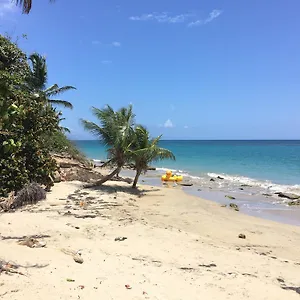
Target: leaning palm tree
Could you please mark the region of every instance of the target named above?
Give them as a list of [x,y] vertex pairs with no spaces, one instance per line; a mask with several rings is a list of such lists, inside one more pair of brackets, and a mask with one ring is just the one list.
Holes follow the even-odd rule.
[[73,105],[69,102],[64,100],[52,99],[52,97],[56,96],[64,92],[73,89],[77,89],[72,86],[68,86],[60,87],[56,84],[53,85],[47,88],[48,75],[46,62],[46,58],[37,53],[34,53],[30,55],[29,59],[31,63],[31,72],[30,76],[28,80],[29,87],[37,98],[48,103],[52,105],[59,105],[63,106],[67,108],[73,108]]
[[130,149],[134,134],[134,128],[133,130],[135,116],[133,113],[131,104],[128,108],[122,108],[116,112],[108,104],[104,109],[100,109],[93,107],[92,110],[93,115],[99,120],[99,124],[85,120],[80,120],[85,130],[90,131],[94,135],[99,138],[102,143],[108,148],[108,158],[111,164],[115,166],[115,168],[112,172],[95,183],[95,185],[100,185],[118,175],[125,164],[129,161],[130,155]]
[[162,135],[161,135],[154,139],[150,139],[150,135],[148,130],[144,126],[138,125],[135,129],[135,134],[134,141],[131,147],[131,157],[134,163],[136,171],[136,175],[134,179],[132,187],[136,188],[137,183],[140,176],[142,172],[146,172],[151,162],[160,160],[169,159],[175,160],[175,156],[171,151],[164,148],[160,148],[158,144],[160,140]]
[[[23,13],[28,14],[29,14],[30,11],[32,7],[32,0],[15,0],[16,4],[17,5],[22,7],[22,9]],[[54,2],[56,0],[49,0],[50,2]]]

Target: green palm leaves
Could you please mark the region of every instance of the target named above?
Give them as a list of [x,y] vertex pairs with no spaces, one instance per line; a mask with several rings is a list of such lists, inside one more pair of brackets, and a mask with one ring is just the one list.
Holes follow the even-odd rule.
[[161,137],[160,136],[155,139],[150,139],[150,135],[146,128],[140,125],[136,126],[134,122],[135,118],[131,105],[126,108],[122,108],[115,112],[112,107],[108,105],[104,109],[92,108],[92,113],[98,120],[98,124],[85,120],[81,120],[83,127],[97,137],[103,143],[107,146],[110,163],[116,165],[116,169],[110,174],[96,184],[101,184],[106,181],[111,179],[114,175],[118,174],[124,165],[128,163],[134,163],[136,170],[136,177],[133,184],[135,188],[140,175],[144,170],[145,172],[151,162],[164,159],[176,159],[172,152],[164,148],[160,148],[158,144]]

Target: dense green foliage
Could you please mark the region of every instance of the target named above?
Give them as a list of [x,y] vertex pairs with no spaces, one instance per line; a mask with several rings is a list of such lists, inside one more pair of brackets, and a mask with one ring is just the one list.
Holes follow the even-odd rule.
[[59,130],[59,118],[57,112],[49,105],[37,100],[29,83],[30,71],[26,56],[16,45],[0,35],[0,141],[0,195],[4,195],[12,191],[17,191],[21,189],[24,184],[33,181],[47,185],[51,184],[51,176],[56,169],[56,164],[50,155],[50,150],[45,145],[45,140],[51,138],[52,135]]

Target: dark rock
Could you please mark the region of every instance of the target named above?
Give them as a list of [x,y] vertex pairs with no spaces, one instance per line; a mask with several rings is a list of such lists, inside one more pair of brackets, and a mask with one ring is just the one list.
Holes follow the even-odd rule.
[[300,195],[298,195],[290,193],[284,193],[280,192],[279,194],[278,192],[278,197],[291,199],[292,200],[299,199],[300,197]]
[[155,171],[157,169],[154,167],[148,167],[147,170],[150,171]]
[[272,195],[267,193],[263,193],[262,195],[267,197],[271,197]]
[[200,267],[207,267],[205,268],[217,267],[217,265],[213,263],[209,264],[199,264]]
[[234,200],[236,198],[234,197],[229,195],[225,195],[226,198]]
[[117,237],[116,236],[115,241],[123,241],[127,239],[127,237]]
[[246,239],[246,235],[244,234],[239,234],[239,236],[238,237],[242,239]]
[[201,191],[201,189],[196,190],[199,191]]
[[231,203],[229,205],[230,209],[231,208],[235,210],[235,211],[239,211],[239,208],[237,204]]
[[211,177],[210,181],[213,182],[216,180],[212,178]]
[[239,188],[239,190],[244,190],[244,188]]
[[224,180],[224,178],[220,176],[217,176],[218,179],[223,180]]
[[253,187],[250,185],[246,184],[242,184],[241,187]]
[[193,186],[193,183],[179,183],[179,185],[184,186]]
[[292,201],[288,202],[288,204],[289,206],[293,206],[300,205],[300,200],[295,200],[297,201]]
[[282,287],[282,289],[287,290],[295,291],[296,293],[300,294],[300,287]]

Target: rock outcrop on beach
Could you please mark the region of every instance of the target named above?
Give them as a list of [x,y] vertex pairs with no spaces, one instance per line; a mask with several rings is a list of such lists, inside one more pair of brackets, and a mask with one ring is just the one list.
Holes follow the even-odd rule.
[[280,193],[275,193],[279,196],[277,197],[286,198],[292,200],[299,199],[300,197],[300,195],[297,195],[292,193],[288,193],[278,192]]

